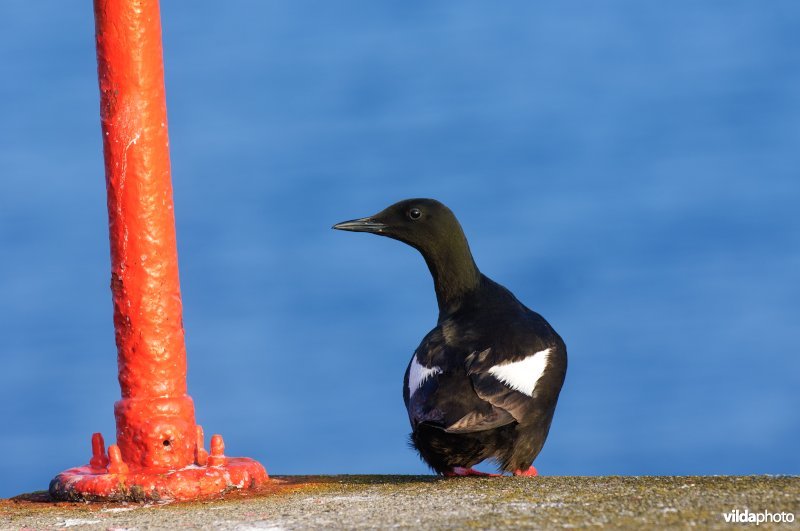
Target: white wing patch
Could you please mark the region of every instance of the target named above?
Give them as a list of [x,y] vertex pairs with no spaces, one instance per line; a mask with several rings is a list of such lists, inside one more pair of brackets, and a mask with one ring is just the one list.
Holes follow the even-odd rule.
[[414,355],[410,366],[408,382],[409,397],[413,395],[423,384],[426,380],[435,375],[443,372],[440,368],[435,366],[430,368],[424,367],[418,362],[416,355]]
[[519,361],[496,365],[490,368],[488,372],[505,384],[513,389],[532,397],[535,387],[542,376],[547,366],[551,349],[549,348],[544,350],[537,352]]

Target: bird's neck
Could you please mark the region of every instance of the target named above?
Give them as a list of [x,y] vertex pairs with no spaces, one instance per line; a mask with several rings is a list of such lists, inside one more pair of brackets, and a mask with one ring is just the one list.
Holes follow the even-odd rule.
[[463,232],[459,231],[448,242],[436,246],[435,250],[422,253],[433,278],[439,309],[440,319],[458,310],[467,296],[479,288],[481,275],[475,263]]

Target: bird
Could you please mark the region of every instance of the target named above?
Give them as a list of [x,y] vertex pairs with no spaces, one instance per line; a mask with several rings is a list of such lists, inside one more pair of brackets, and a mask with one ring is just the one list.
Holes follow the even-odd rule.
[[434,199],[418,198],[400,201],[371,216],[337,223],[332,229],[370,233],[398,240],[419,251],[432,275],[439,313],[436,326],[424,337],[412,356],[404,375],[403,396],[411,427],[410,443],[433,471],[444,476],[495,476],[472,468],[484,460],[493,461],[501,472],[521,476],[538,476],[533,462],[542,449],[548,434],[567,369],[567,350],[563,340],[542,316],[525,306],[507,289],[489,278],[478,269],[461,225],[449,207]]

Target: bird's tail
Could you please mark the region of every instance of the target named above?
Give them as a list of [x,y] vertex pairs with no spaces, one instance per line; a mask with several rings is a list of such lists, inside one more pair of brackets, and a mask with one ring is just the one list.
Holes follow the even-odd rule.
[[491,452],[484,440],[486,432],[468,433],[448,433],[440,426],[430,423],[424,422],[417,425],[410,436],[410,445],[416,449],[422,459],[436,472],[441,474],[451,471],[455,467],[469,468],[489,457]]

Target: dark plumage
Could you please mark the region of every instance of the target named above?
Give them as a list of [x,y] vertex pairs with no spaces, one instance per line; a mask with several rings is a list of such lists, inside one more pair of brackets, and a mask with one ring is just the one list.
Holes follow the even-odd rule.
[[415,248],[422,254],[433,277],[439,309],[438,325],[426,335],[412,357],[404,378],[403,394],[412,428],[411,441],[421,456],[436,472],[448,475],[480,474],[470,468],[485,459],[495,459],[501,470],[523,475],[536,475],[532,463],[541,450],[547,436],[567,368],[567,354],[564,342],[543,317],[526,307],[508,290],[479,272],[462,229],[453,213],[444,205],[432,199],[410,199],[396,203],[376,215],[337,224],[334,229],[373,233],[402,241]]

